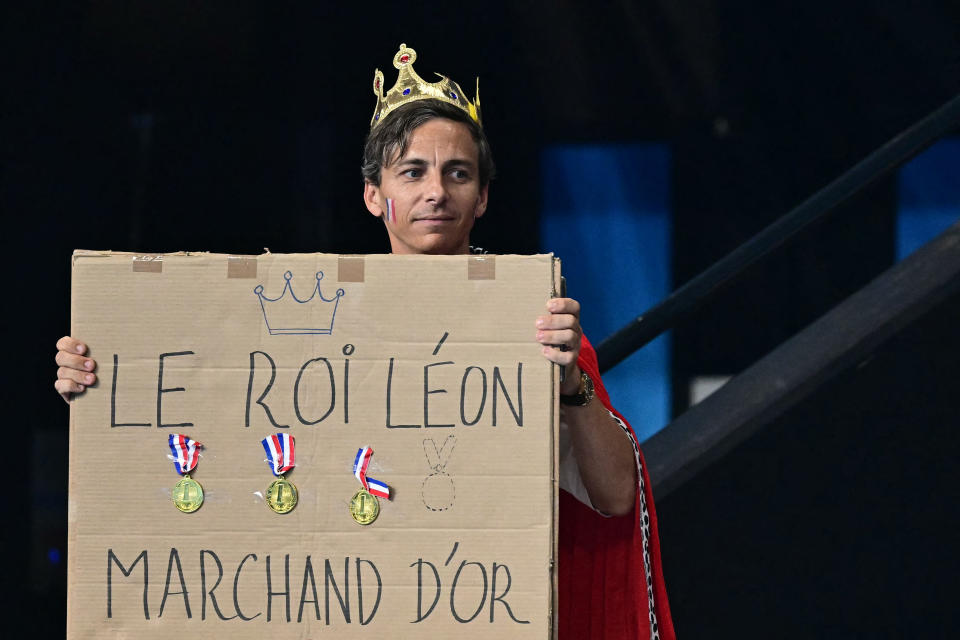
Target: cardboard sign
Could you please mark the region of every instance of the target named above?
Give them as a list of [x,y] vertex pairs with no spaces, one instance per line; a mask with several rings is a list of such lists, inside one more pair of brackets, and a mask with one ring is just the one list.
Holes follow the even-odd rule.
[[[553,634],[556,488],[556,369],[542,357],[533,326],[559,280],[559,262],[550,256],[341,256],[324,254],[240,256],[189,254],[147,256],[106,252],[76,252],[73,259],[72,334],[88,344],[98,364],[99,383],[72,403],[70,431],[68,638],[77,638],[548,638]],[[285,515],[266,505],[267,489],[275,479],[262,439],[288,433],[295,442],[295,467],[284,475],[298,493],[297,505]],[[191,475],[203,489],[203,505],[192,514],[177,510],[171,492],[180,479],[168,440],[175,433],[203,444]],[[361,447],[372,449],[367,475],[389,487],[390,499],[378,498],[379,516],[365,527],[353,520],[350,505],[362,485],[352,468]]]

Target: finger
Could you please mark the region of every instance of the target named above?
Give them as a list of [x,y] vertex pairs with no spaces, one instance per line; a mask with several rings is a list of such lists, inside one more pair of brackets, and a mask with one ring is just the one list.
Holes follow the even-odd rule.
[[580,311],[580,305],[577,300],[570,298],[552,298],[547,303],[547,308],[550,313],[555,314],[568,314],[579,315]]
[[57,343],[57,350],[73,353],[81,354],[82,355],[87,353],[87,346],[83,343],[69,336],[63,336]]
[[84,391],[85,387],[71,380],[57,380],[54,385],[56,390],[65,401],[69,403],[72,393],[80,393]]
[[66,351],[58,351],[55,357],[56,363],[60,366],[79,370],[92,371],[95,369],[96,365],[95,361],[78,354],[73,354]]
[[573,351],[562,351],[551,346],[543,346],[542,352],[546,359],[552,362],[565,366],[573,364],[577,359],[577,352]]
[[57,376],[58,380],[69,380],[81,385],[86,385],[88,386],[96,382],[96,377],[93,373],[81,371],[65,367],[60,367],[57,372]]
[[538,329],[556,330],[559,329],[570,329],[579,330],[579,321],[577,316],[572,314],[552,314],[554,315],[541,316],[537,318],[536,325]]
[[574,349],[579,346],[580,334],[573,330],[568,330],[542,331],[538,331],[536,337],[538,342],[545,345],[563,345],[570,349]]

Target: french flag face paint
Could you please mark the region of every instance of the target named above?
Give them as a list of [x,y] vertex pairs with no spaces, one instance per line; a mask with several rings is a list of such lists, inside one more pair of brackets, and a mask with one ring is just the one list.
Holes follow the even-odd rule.
[[390,198],[386,198],[386,218],[388,222],[396,223],[395,201]]

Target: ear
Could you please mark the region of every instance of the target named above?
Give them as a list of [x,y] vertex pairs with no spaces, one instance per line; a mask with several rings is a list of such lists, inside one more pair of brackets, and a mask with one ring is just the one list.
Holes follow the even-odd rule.
[[365,181],[364,188],[364,202],[369,212],[376,217],[383,217],[384,213],[380,188],[372,183]]
[[479,218],[483,216],[486,210],[488,201],[488,193],[489,183],[481,187],[475,207],[475,218]]

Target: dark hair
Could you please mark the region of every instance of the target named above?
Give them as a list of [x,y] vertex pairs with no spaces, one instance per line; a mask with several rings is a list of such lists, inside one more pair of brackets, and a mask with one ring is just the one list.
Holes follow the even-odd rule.
[[480,185],[484,186],[494,177],[495,168],[489,143],[481,127],[468,116],[462,109],[442,101],[433,99],[422,99],[400,106],[393,111],[374,129],[370,131],[365,142],[363,160],[361,169],[364,180],[379,186],[381,170],[395,158],[402,157],[406,151],[412,131],[434,118],[443,118],[466,124],[478,148],[478,166]]

